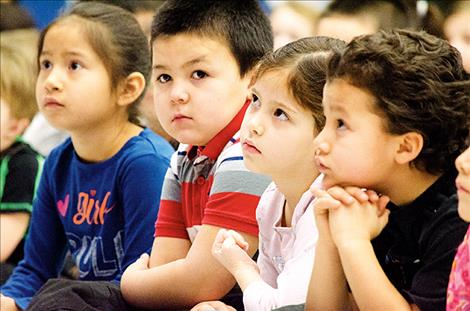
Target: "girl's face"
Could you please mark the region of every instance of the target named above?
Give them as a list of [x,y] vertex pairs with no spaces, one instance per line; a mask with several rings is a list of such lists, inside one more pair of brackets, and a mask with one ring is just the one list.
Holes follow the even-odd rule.
[[458,211],[461,218],[470,223],[470,146],[456,159],[455,164],[459,174],[456,180],[456,184],[458,193],[458,200],[459,198],[458,207]]
[[264,73],[257,81],[253,88],[253,100],[245,115],[241,128],[241,139],[245,164],[249,170],[269,175],[273,180],[299,176],[316,176],[317,172],[314,162],[314,153],[315,149],[313,143],[316,134],[314,117],[310,111],[300,106],[289,92],[286,85],[286,72],[281,70]]
[[78,131],[89,131],[90,129],[108,125],[116,119],[118,107],[116,97],[112,92],[111,81],[104,64],[90,45],[87,37],[80,24],[75,19],[71,18],[60,22],[50,28],[45,36],[42,50],[39,56],[40,69],[36,86],[36,98],[40,110],[54,127],[67,130],[72,134]]

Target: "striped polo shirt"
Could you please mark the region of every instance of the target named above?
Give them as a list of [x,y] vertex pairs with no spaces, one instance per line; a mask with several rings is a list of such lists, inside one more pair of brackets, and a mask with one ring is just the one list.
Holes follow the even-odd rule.
[[258,235],[258,229],[255,212],[260,196],[270,183],[270,179],[266,176],[248,171],[244,165],[239,135],[239,131],[244,115],[249,103],[247,102],[231,122],[204,147],[181,144],[172,157],[170,167],[166,174],[163,187],[159,213],[155,226],[155,236],[180,238],[194,240],[201,225],[206,224],[235,230],[256,236]]

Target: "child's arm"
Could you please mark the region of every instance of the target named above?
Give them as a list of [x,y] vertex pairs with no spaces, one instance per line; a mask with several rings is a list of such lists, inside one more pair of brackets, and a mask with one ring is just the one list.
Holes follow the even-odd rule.
[[[329,220],[331,236],[338,250],[343,270],[357,305],[362,310],[413,310],[412,306],[405,300],[388,279],[381,267],[375,255],[371,242],[384,228],[388,220],[389,210],[380,215],[377,205],[369,202],[360,202],[354,199],[354,203],[329,210]],[[342,195],[340,187],[334,190],[340,193],[328,192],[335,198]]]
[[15,213],[0,213],[0,262],[5,262],[9,258],[23,238],[28,227],[29,222],[30,218],[30,214],[25,212],[17,212]]
[[348,302],[348,294],[346,281],[337,249],[331,236],[328,219],[328,210],[339,207],[340,202],[332,198],[323,190],[312,188],[311,190],[317,199],[313,202],[316,225],[319,232],[319,237],[315,251],[315,255],[314,264],[307,297],[306,310],[347,310]]
[[[149,268],[149,259],[140,259],[126,270],[122,278],[121,287],[125,299],[135,306],[151,308],[164,308],[191,307],[202,301],[217,300],[226,294],[235,284],[234,277],[211,255],[211,248],[217,233],[221,228],[208,225],[202,225],[199,232],[185,257],[156,267]],[[164,262],[173,257],[166,252],[181,254],[190,242],[174,241],[183,239],[172,239],[174,243],[167,240],[165,249],[160,246],[153,249],[151,262],[156,263]],[[253,256],[257,248],[257,237],[246,234],[241,234],[250,246],[249,256]],[[155,244],[159,244],[158,240],[162,238],[157,237]]]
[[[122,258],[122,272],[131,264],[143,253],[149,251],[152,246],[154,229],[154,225],[159,208],[159,199],[161,195],[162,186],[165,175],[168,168],[168,159],[160,155],[158,155],[153,152],[133,158],[125,162],[121,169],[122,173],[119,179],[119,190],[121,194],[124,224],[122,238],[123,251]],[[120,281],[122,273],[115,277],[115,280]]]
[[244,240],[243,236],[232,230],[220,229],[214,241],[212,248],[212,254],[235,278],[243,292],[251,284],[261,280],[259,268],[256,263],[246,252],[248,251],[249,247],[248,243]]
[[49,174],[47,160],[44,169],[34,205],[31,218],[31,224],[28,238],[25,245],[25,253],[24,260],[20,262],[7,282],[2,286],[1,291],[2,295],[13,298],[20,308],[25,309],[34,295],[47,280],[58,276],[62,266],[65,253],[66,240],[62,224],[59,218],[55,201],[51,194],[54,192],[49,184],[51,180],[48,176]]

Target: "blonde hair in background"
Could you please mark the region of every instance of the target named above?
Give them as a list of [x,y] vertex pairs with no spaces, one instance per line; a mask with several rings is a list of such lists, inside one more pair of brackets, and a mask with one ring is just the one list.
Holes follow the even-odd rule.
[[39,35],[38,31],[34,29],[22,29],[18,30],[2,31],[0,38],[0,94],[2,98],[7,104],[10,109],[13,116],[19,119],[26,118],[31,120],[38,111],[35,96],[35,87],[37,76],[37,47]]

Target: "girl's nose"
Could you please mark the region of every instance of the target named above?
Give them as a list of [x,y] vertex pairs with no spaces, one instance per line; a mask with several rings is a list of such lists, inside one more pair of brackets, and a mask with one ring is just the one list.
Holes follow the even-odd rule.
[[58,72],[53,70],[47,77],[45,81],[44,82],[44,87],[47,93],[51,93],[63,90],[63,86],[60,78]]
[[250,119],[249,120],[249,128],[251,133],[255,135],[262,135],[264,131],[264,127],[260,119],[257,115],[252,115]]

